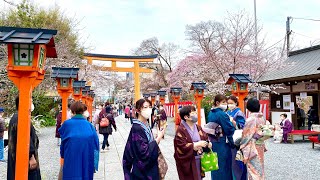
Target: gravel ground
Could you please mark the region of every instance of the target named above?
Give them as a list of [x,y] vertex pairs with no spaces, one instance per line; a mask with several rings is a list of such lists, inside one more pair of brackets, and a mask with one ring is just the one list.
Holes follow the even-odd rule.
[[[267,142],[267,148],[268,150],[265,154],[265,164],[266,180],[315,180],[320,179],[320,173],[319,169],[320,165],[320,147],[316,145],[315,149],[311,149],[311,143],[307,141],[303,143],[302,138],[296,137],[294,138],[298,140],[293,144],[274,144],[271,140]],[[59,167],[59,148],[56,144],[56,140],[54,137],[55,127],[51,127],[49,128],[44,128],[41,130],[41,134],[39,134],[40,142],[40,147],[39,151],[40,163],[42,179],[47,180],[56,180],[58,175]],[[0,163],[0,179],[6,179],[6,163]],[[167,131],[167,135],[174,135],[174,129],[173,122],[170,118],[169,123]]]
[[[40,134],[38,134],[40,143],[39,146],[39,151],[40,167],[42,179],[47,180],[57,180],[60,164],[59,146],[57,146],[57,139],[53,136],[55,136],[55,127],[50,127],[48,128],[42,128]],[[6,163],[0,163],[0,179],[2,180],[6,179]],[[5,152],[5,159],[7,159],[7,152]]]

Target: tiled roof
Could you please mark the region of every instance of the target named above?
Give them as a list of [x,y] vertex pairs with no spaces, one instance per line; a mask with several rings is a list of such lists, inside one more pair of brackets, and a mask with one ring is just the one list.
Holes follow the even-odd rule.
[[79,88],[85,87],[86,81],[73,81],[73,87],[81,87]]
[[181,92],[182,90],[182,88],[180,87],[171,87],[170,89],[170,93],[177,92]]
[[57,30],[39,29],[26,28],[6,27],[0,26],[0,45],[1,43],[8,44],[45,44],[47,45],[47,49],[46,56],[50,58],[56,58],[57,56],[53,36],[57,34]]
[[290,81],[290,79],[295,78],[308,76],[313,75],[320,75],[320,71],[318,69],[320,66],[320,45],[316,46],[315,46],[295,51],[289,53],[289,56],[285,62],[285,66],[275,70],[267,73],[258,80],[258,82],[264,84],[262,83],[268,84],[272,82],[273,81],[277,81],[280,83]]
[[52,67],[52,71],[51,78],[77,78],[78,76],[78,74],[79,68],[72,68],[56,67]]
[[161,90],[156,93],[161,96],[165,96],[167,93],[168,92],[164,91]]
[[229,74],[230,77],[229,78],[226,84],[231,84],[230,80],[231,81],[233,78],[236,82],[241,83],[252,83],[254,82],[250,79],[249,74]]
[[192,84],[190,90],[199,89],[204,90],[202,89],[206,89],[206,83],[202,82],[193,82],[195,83],[190,83]]
[[91,57],[109,58],[122,59],[154,59],[158,57],[158,55],[156,54],[151,55],[139,56],[132,56],[116,55],[111,55],[101,54],[85,53],[84,56]]

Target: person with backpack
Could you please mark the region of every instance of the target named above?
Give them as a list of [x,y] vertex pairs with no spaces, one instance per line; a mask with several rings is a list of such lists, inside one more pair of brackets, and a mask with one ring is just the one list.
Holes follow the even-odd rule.
[[234,148],[233,136],[235,128],[226,112],[227,108],[227,98],[223,95],[219,94],[214,97],[214,106],[210,112],[208,116],[208,124],[211,123],[218,124],[216,125],[221,126],[222,133],[215,137],[212,137],[212,135],[208,135],[212,143],[212,151],[217,152],[218,158],[218,163],[219,169],[211,172],[211,179],[220,179],[231,180],[233,179],[232,172],[232,156],[231,149]]
[[106,105],[104,109],[100,112],[99,116],[98,120],[99,118],[98,124],[99,122],[99,133],[103,135],[104,137],[102,145],[102,151],[104,152],[106,146],[107,146],[107,150],[109,150],[109,147],[110,145],[108,141],[108,136],[112,134],[112,125],[116,132],[117,130],[116,124],[114,118],[112,114],[112,110],[111,106],[107,105]]

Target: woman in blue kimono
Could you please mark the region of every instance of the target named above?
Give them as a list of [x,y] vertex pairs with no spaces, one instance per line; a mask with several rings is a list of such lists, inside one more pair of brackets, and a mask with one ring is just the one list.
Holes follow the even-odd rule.
[[221,126],[222,134],[217,138],[212,138],[210,134],[209,137],[212,143],[212,148],[213,152],[217,152],[218,160],[219,170],[213,171],[211,172],[211,176],[212,180],[224,179],[225,180],[233,180],[232,173],[232,157],[231,150],[234,146],[233,137],[232,138],[235,129],[228,116],[225,112],[227,109],[227,98],[221,94],[217,94],[214,99],[214,107],[210,112],[208,116],[208,123],[215,123]]
[[76,115],[64,122],[59,130],[61,138],[60,154],[62,159],[64,159],[62,170],[62,179],[66,180],[70,179],[83,179],[92,180],[95,168],[94,165],[94,155],[99,149],[99,140],[95,129],[93,125],[82,115],[84,111],[84,105],[79,101],[71,104],[71,112]]
[[[228,105],[228,109],[227,113],[230,117],[235,128],[240,131],[241,130],[242,130],[245,124],[245,116],[244,114],[238,106],[238,101],[237,97],[233,96],[230,96],[227,101]],[[232,155],[232,163],[233,179],[236,180],[246,180],[247,178],[247,172],[245,164],[241,161],[236,161],[235,159],[237,152],[237,148],[233,148],[231,149]],[[239,141],[241,138],[240,136]],[[233,140],[236,141],[236,139]]]
[[125,148],[123,156],[123,162],[124,180],[143,180],[147,179],[152,180],[156,180],[160,179],[159,175],[158,163],[159,149],[158,145],[162,139],[165,129],[159,130],[156,140],[153,136],[152,132],[148,123],[148,119],[151,115],[152,111],[151,105],[151,101],[147,99],[141,99],[136,102],[136,107],[137,119],[133,119],[133,124],[131,128]]

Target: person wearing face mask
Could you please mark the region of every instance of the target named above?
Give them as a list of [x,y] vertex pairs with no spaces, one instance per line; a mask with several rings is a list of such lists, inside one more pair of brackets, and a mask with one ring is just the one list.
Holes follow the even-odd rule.
[[206,133],[202,130],[201,126],[197,126],[198,118],[196,110],[194,106],[185,106],[180,109],[180,117],[182,120],[179,126],[178,126],[174,140],[174,150],[175,148],[174,156],[179,177],[179,179],[188,180],[200,180],[205,177],[205,173],[201,170],[201,155],[205,147],[208,152],[212,148],[212,144],[208,141],[208,137]]
[[164,177],[160,177],[160,173],[158,163],[159,152],[161,153],[158,145],[161,141],[164,134],[166,128],[159,130],[158,131],[157,137],[154,137],[148,122],[148,118],[150,118],[152,111],[151,105],[151,101],[147,99],[141,99],[136,102],[136,115],[137,119],[133,119],[133,123],[130,131],[124,151],[123,158],[123,166],[124,178],[125,180],[140,179],[161,179]]
[[[228,109],[227,113],[230,117],[231,121],[236,129],[238,129],[235,131],[240,131],[239,135],[240,134],[242,134],[242,130],[245,124],[245,116],[244,114],[238,106],[238,101],[237,97],[233,96],[230,96],[227,101],[228,105]],[[235,158],[237,153],[237,148],[233,148],[231,149],[232,155],[232,169],[233,179],[236,180],[246,180],[247,169],[244,163],[243,165],[243,162],[239,161],[238,160],[237,162]],[[239,138],[233,139],[235,141],[240,141],[241,137],[240,135]]]
[[232,156],[231,149],[234,148],[233,136],[235,129],[229,117],[225,112],[227,109],[227,98],[223,95],[219,94],[214,97],[214,105],[209,113],[208,118],[208,123],[212,122],[217,124],[221,126],[222,133],[218,139],[210,138],[212,143],[212,151],[217,152],[218,160],[219,170],[213,171],[211,173],[211,178],[215,180],[218,179],[231,180],[233,179],[232,172]]
[[[16,155],[17,135],[17,131],[18,113],[16,112],[11,119],[9,123],[8,134],[8,154],[7,175],[7,180],[15,180]],[[41,176],[40,171],[38,154],[39,142],[39,140],[34,127],[30,121],[30,134],[29,155],[29,162],[28,179],[37,180],[41,180]],[[18,111],[19,105],[19,96],[17,96],[15,100],[16,108],[17,112]],[[30,115],[31,117],[31,113],[34,109],[34,106],[31,98]]]
[[158,112],[159,116],[159,124],[158,122],[159,129],[160,129],[167,125],[167,117],[166,113],[162,104],[160,105],[159,106],[159,114]]
[[[108,140],[109,135],[112,135],[112,125],[116,132],[117,130],[116,124],[114,118],[112,114],[112,110],[111,106],[106,104],[104,109],[100,112],[99,117],[99,122],[98,120],[99,128],[99,133],[103,135],[104,137],[104,139],[102,145],[102,152],[104,152],[106,146],[107,146],[107,150],[109,150],[109,145],[110,147]],[[100,127],[100,123],[102,119],[103,118],[107,118],[109,121],[109,125],[105,127]]]

